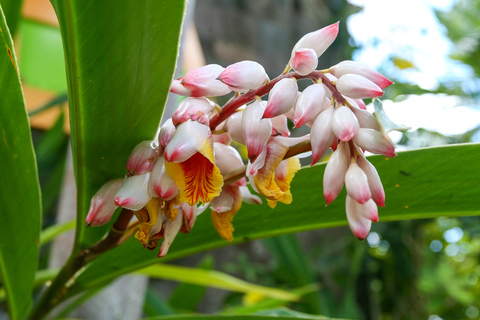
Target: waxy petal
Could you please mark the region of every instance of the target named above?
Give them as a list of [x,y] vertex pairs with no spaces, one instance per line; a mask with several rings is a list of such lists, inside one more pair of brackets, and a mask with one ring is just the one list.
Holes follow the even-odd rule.
[[370,128],[379,131],[381,130],[381,127],[377,119],[375,116],[366,110],[357,108],[351,108],[352,111],[355,115],[361,128]]
[[240,210],[242,203],[242,197],[240,191],[238,187],[231,187],[227,186],[222,193],[226,192],[225,197],[227,197],[232,201],[230,209],[226,212],[227,207],[222,205],[221,207],[217,205],[213,202],[214,207],[211,206],[211,215],[212,223],[214,227],[220,236],[224,239],[228,241],[233,241],[233,233],[234,229],[232,223],[233,218],[236,213]]
[[258,205],[262,204],[262,199],[256,195],[252,194],[249,189],[248,186],[243,186],[239,187],[242,197],[242,201],[248,204]]
[[159,156],[159,147],[157,141],[146,140],[139,143],[132,151],[128,159],[126,167],[130,174],[142,174],[147,172],[151,172],[155,163]]
[[191,91],[183,86],[182,81],[183,81],[183,77],[179,79],[177,79],[172,81],[170,91],[172,93],[184,96],[189,96],[191,95]]
[[359,129],[359,124],[357,119],[349,107],[342,106],[335,111],[332,120],[332,129],[335,135],[339,140],[344,141],[348,141],[352,139],[357,133]]
[[326,102],[326,90],[324,84],[314,84],[307,87],[299,96],[297,100],[295,105],[294,122],[295,127],[300,127],[304,124],[315,119],[319,113],[326,109],[328,105]]
[[307,75],[313,72],[317,68],[318,62],[318,57],[316,53],[313,49],[309,48],[302,48],[296,50],[293,54],[289,64],[299,75]]
[[168,221],[164,222],[163,228],[164,232],[164,239],[162,243],[158,254],[158,258],[164,257],[167,253],[176,236],[180,230],[181,227],[183,222],[183,214],[177,214],[177,215],[173,221]]
[[[366,205],[362,205],[358,203],[353,199],[347,195],[346,200],[346,214],[349,225],[353,233],[358,239],[363,240],[367,237],[370,231],[372,221],[365,217],[365,213],[364,213]],[[367,208],[370,208],[369,204]]]
[[215,79],[225,70],[225,69],[219,65],[215,64],[210,64],[189,71],[185,76],[181,82],[184,87],[190,91],[190,96],[195,97],[200,97],[205,96],[212,97],[225,95],[231,92],[227,85]]
[[382,133],[378,131],[372,129],[366,128],[360,128],[357,134],[354,138],[354,142],[363,149],[376,154],[381,154],[387,157],[392,157],[396,156],[395,148],[389,137]]
[[323,191],[326,202],[326,205],[330,204],[338,195],[341,191],[343,187],[345,180],[345,175],[347,171],[350,160],[345,143],[341,143],[338,147],[336,151],[330,157],[326,166],[323,179]]
[[181,230],[184,233],[189,233],[193,227],[196,220],[197,215],[197,206],[191,206],[185,203],[182,203],[180,207],[183,214],[183,224]]
[[160,157],[157,161],[152,171],[149,182],[148,188],[151,195],[155,197],[161,198],[165,200],[171,200],[180,192],[174,181],[167,173],[165,167],[165,161],[163,157]]
[[290,132],[288,128],[287,117],[284,115],[280,115],[275,117],[271,118],[273,129],[273,134],[275,135],[279,134],[284,137],[288,137],[290,136]]
[[356,74],[364,77],[368,79],[377,85],[382,89],[384,89],[394,83],[379,73],[375,71],[368,66],[360,62],[347,60],[341,62],[334,66],[329,68],[329,72],[338,78],[346,74]]
[[215,157],[215,164],[219,169],[221,174],[224,175],[241,167],[244,165],[241,156],[235,148],[219,143],[214,143]]
[[209,127],[198,122],[190,120],[187,121],[179,125],[165,149],[164,156],[168,162],[183,162],[195,154],[203,147],[205,143],[212,135]]
[[137,211],[141,209],[149,202],[152,197],[148,191],[148,184],[150,177],[150,173],[144,173],[146,174],[132,176],[127,178],[123,183],[121,187],[116,194],[114,200],[115,204],[122,207],[133,211]]
[[336,88],[340,93],[353,99],[360,99],[378,97],[382,96],[383,92],[381,88],[371,81],[364,77],[359,75],[353,74],[345,74],[339,78],[336,82]]
[[245,145],[245,141],[244,139],[242,125],[243,111],[238,111],[229,117],[225,123],[224,127],[223,127],[225,131],[227,131],[233,141],[237,142],[241,144]]
[[199,97],[197,98],[192,97],[182,100],[182,101],[177,108],[172,117],[172,122],[175,126],[188,120],[198,121],[203,124],[208,125],[209,121],[211,115],[215,109],[215,103],[208,99],[204,97]]
[[292,51],[292,57],[296,50],[303,48],[309,48],[313,49],[316,53],[317,57],[320,57],[323,53],[333,42],[336,38],[338,34],[339,28],[339,22],[337,22],[319,30],[309,33],[303,36],[295,45]]
[[367,159],[360,155],[357,159],[357,163],[359,166],[365,173],[367,177],[369,186],[372,196],[373,201],[379,206],[384,207],[385,203],[385,194],[383,186],[380,178],[378,173],[376,169]]
[[85,222],[88,226],[99,226],[109,222],[113,214],[118,206],[114,203],[114,199],[115,195],[118,191],[122,185],[124,179],[117,179],[111,180],[104,184],[95,194],[91,199],[89,211],[86,217]]
[[315,120],[312,126],[311,131],[312,162],[312,165],[316,163],[324,154],[333,143],[335,138],[331,123],[334,113],[334,109],[331,105],[327,110],[325,110],[318,115]]
[[267,75],[264,68],[259,63],[252,61],[247,60],[238,62],[227,67],[217,78],[219,80],[227,85],[232,90],[237,92],[244,93],[248,92],[249,90],[256,89],[264,84],[268,79]]
[[345,178],[345,185],[347,192],[347,194],[360,204],[364,204],[371,199],[371,194],[369,186],[367,177],[364,171],[360,168],[356,162],[352,162],[349,167],[346,173]]
[[272,118],[283,114],[289,111],[294,105],[297,97],[298,89],[297,80],[289,78],[285,78],[276,83],[270,92],[267,105],[263,115],[264,118]]
[[[294,176],[301,168],[300,162],[298,158],[290,158],[280,162],[280,163],[275,170],[275,176],[274,181],[278,187],[284,194],[278,201],[286,204],[290,204],[293,199],[290,190],[290,185],[292,180]],[[276,206],[277,200],[273,200],[267,199],[269,205],[272,209]]]
[[243,135],[248,152],[248,157],[251,161],[255,161],[256,157],[261,153],[270,138],[272,131],[272,124],[270,119],[262,119],[263,114],[265,109],[260,101],[256,100],[245,108],[242,119],[242,123]]
[[176,130],[175,126],[174,126],[171,118],[170,118],[165,121],[165,123],[161,126],[160,131],[158,137],[158,143],[159,141],[161,147],[164,148],[166,147],[174,134]]

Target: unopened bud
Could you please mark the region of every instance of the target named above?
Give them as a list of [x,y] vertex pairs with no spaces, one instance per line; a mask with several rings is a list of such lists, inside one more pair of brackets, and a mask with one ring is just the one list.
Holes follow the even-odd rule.
[[383,95],[382,89],[374,83],[366,78],[362,76],[354,74],[347,74],[342,76],[338,79],[336,83],[336,87],[340,93],[349,97],[353,99],[361,99],[366,98],[379,97]]
[[289,64],[299,75],[307,75],[313,72],[317,68],[318,62],[318,57],[316,53],[313,49],[307,48],[303,48],[297,50],[294,52]]
[[128,159],[126,168],[130,173],[135,174],[142,174],[147,172],[151,172],[155,163],[159,156],[158,145],[156,141],[146,140],[139,143],[132,151]]
[[91,199],[89,211],[86,217],[85,221],[87,225],[95,226],[99,226],[109,222],[113,214],[118,206],[114,202],[115,195],[122,185],[123,179],[115,179],[109,181],[102,186],[95,194]]
[[249,90],[256,89],[265,83],[268,79],[267,75],[264,68],[259,63],[252,61],[246,60],[230,65],[216,78],[228,86],[232,90],[237,92],[244,93],[248,92]]
[[272,89],[269,94],[268,102],[263,116],[265,118],[272,118],[288,112],[294,105],[297,97],[298,89],[297,80],[289,78],[285,78],[276,83]]

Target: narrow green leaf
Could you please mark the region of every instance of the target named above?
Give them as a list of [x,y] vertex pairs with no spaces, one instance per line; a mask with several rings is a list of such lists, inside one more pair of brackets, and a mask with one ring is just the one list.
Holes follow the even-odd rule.
[[3,286],[7,294],[7,303],[10,319],[22,319],[26,314],[32,305],[31,292],[38,258],[41,206],[39,183],[28,118],[23,97],[12,40],[8,31],[3,13],[0,8],[0,153],[0,168],[2,168],[2,182],[0,186],[0,272]]
[[20,19],[21,8],[22,6],[23,0],[0,0],[0,4],[3,10],[8,26],[11,35],[14,36],[17,28],[18,23]]
[[[480,190],[480,170],[471,170],[478,166],[479,144],[464,144],[400,152],[397,157],[389,159],[382,156],[373,156],[368,158],[376,167],[382,179],[386,194],[386,208],[379,208],[379,215],[382,222],[399,220],[429,218],[441,216],[456,216],[479,215],[480,211],[477,201]],[[167,256],[160,261],[164,262],[203,251],[265,237],[308,230],[347,225],[345,213],[345,192],[341,193],[336,201],[326,207],[322,189],[322,180],[325,164],[323,163],[309,168],[305,168],[298,172],[292,182],[293,203],[289,205],[280,204],[273,210],[266,205],[258,206],[245,205],[233,220],[235,240],[227,242],[220,238],[213,228],[208,213],[199,216],[191,233],[186,235],[179,234],[173,243]],[[77,278],[69,293],[71,295],[110,280],[117,276],[157,262],[156,252],[144,250],[135,238],[130,240],[94,261]]]
[[185,7],[184,1],[171,1],[149,0],[140,1],[94,0],[78,1],[70,0],[52,1],[59,20],[62,35],[67,66],[68,89],[72,143],[77,190],[77,218],[76,239],[74,251],[78,251],[97,241],[107,230],[108,226],[97,228],[84,228],[84,219],[87,213],[91,196],[108,180],[124,176],[126,172],[125,165],[129,154],[135,145],[144,140],[153,139],[162,114],[172,78],[177,57],[179,36]]
[[42,231],[40,235],[40,244],[41,246],[51,241],[55,238],[64,233],[74,228],[76,224],[76,220],[74,220],[61,224],[56,224],[43,230]]
[[[146,318],[142,320],[170,320],[168,319],[177,320],[220,320],[224,319],[233,320],[266,320],[270,319],[281,320],[307,319],[316,320],[341,320],[339,319],[335,319],[322,316],[310,315],[293,311],[289,313],[285,311],[283,314],[275,314],[275,310],[272,314],[262,315],[197,315],[178,315],[162,316]],[[283,313],[277,310],[276,313]]]
[[249,292],[254,292],[273,298],[290,301],[295,301],[299,299],[299,296],[283,290],[256,285],[247,282],[224,273],[216,271],[190,268],[163,264],[157,264],[137,271],[140,273],[153,278],[158,278],[177,281],[187,283],[213,287],[226,290],[248,293]]

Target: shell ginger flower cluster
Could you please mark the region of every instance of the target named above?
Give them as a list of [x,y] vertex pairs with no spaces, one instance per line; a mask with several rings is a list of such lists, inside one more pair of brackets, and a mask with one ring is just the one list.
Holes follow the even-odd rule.
[[[137,219],[135,236],[146,248],[153,249],[163,238],[158,256],[163,258],[179,231],[187,234],[193,228],[197,215],[209,208],[213,225],[221,237],[229,241],[233,239],[233,218],[244,202],[260,204],[263,197],[273,209],[278,202],[289,204],[293,201],[289,185],[301,166],[297,155],[311,151],[313,165],[321,159],[330,147],[333,151],[326,166],[323,181],[323,193],[328,206],[346,186],[346,215],[352,231],[356,237],[363,239],[368,235],[372,222],[378,221],[378,207],[385,205],[385,194],[377,170],[365,157],[364,151],[389,157],[395,156],[395,148],[379,118],[367,111],[363,99],[380,97],[392,82],[363,64],[352,61],[344,61],[324,70],[317,70],[318,59],[337,37],[339,24],[335,23],[302,37],[293,48],[287,67],[281,75],[271,81],[261,65],[252,61],[243,61],[224,67],[213,63],[190,71],[183,77],[172,82],[171,92],[186,97],[179,105],[173,116],[162,125],[159,134],[154,140],[140,142],[133,150],[127,162],[126,178],[109,181],[93,196],[86,223],[93,226],[101,225],[109,221],[118,206],[133,211]],[[290,137],[288,121],[298,128],[304,126],[310,129],[310,133],[301,137]],[[248,161],[245,165],[238,151],[229,144],[233,141],[245,146],[248,152]],[[233,90],[234,95],[222,108],[208,98],[230,94]],[[299,80],[310,81],[310,85],[300,93],[297,84]],[[247,185],[247,178],[251,187],[258,195],[253,195]],[[261,99],[268,94],[268,100]]]

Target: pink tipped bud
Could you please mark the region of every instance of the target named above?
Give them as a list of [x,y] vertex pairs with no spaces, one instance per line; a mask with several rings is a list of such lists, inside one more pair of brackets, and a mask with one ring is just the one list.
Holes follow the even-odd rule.
[[150,173],[144,173],[146,174],[132,176],[127,178],[123,183],[121,187],[116,194],[114,200],[115,204],[122,207],[130,210],[137,211],[143,208],[150,200],[152,198],[148,191],[148,184],[150,177]]
[[314,84],[307,87],[299,96],[295,104],[295,112],[293,121],[296,128],[300,127],[306,123],[312,121],[316,118],[318,114],[327,108],[328,104],[326,98],[326,90],[324,84]]
[[91,200],[89,211],[86,217],[85,221],[87,225],[95,226],[99,226],[104,224],[108,222],[111,218],[115,211],[118,206],[114,203],[114,199],[115,195],[122,185],[123,179],[115,179],[109,181],[102,186],[94,195]]
[[297,50],[294,52],[289,64],[299,75],[307,75],[313,72],[317,68],[318,62],[318,57],[316,53],[313,49],[307,48],[303,48]]
[[189,233],[193,227],[196,220],[197,214],[197,207],[195,206],[191,206],[186,203],[182,203],[181,205],[181,209],[183,213],[183,225],[181,229],[181,231],[185,233]]
[[341,143],[337,149],[332,155],[329,159],[327,165],[325,169],[323,180],[323,191],[326,202],[326,205],[330,204],[338,195],[342,189],[345,181],[345,175],[347,171],[349,163],[349,157],[347,153],[346,146],[344,143]]
[[171,118],[169,118],[169,119],[165,121],[165,123],[161,126],[158,138],[158,140],[163,149],[164,148],[165,148],[169,142],[176,130],[175,126],[174,126]]
[[160,157],[157,161],[154,167],[149,180],[148,187],[149,192],[152,196],[164,199],[165,200],[170,200],[174,198],[179,192],[179,190],[175,183],[175,181],[166,173],[164,163],[165,162],[163,157]]
[[367,177],[370,190],[372,194],[372,198],[375,203],[379,206],[384,207],[385,203],[385,194],[383,186],[381,180],[377,171],[375,167],[366,159],[362,156],[357,158],[357,162],[359,166],[365,173]]
[[287,117],[284,115],[280,115],[275,117],[271,118],[273,129],[275,135],[278,134],[282,135],[284,137],[288,137],[290,136],[290,132],[288,128]]
[[265,83],[268,79],[267,75],[264,68],[259,63],[252,61],[246,60],[230,65],[216,78],[228,86],[232,90],[237,92],[244,93],[248,92],[249,90],[256,89]]
[[189,71],[185,76],[181,82],[184,87],[191,92],[190,96],[194,97],[198,97],[205,96],[212,97],[225,95],[231,92],[227,85],[223,83],[216,80],[219,75],[224,71],[224,68],[219,65],[215,64],[210,64]]
[[158,255],[159,258],[164,257],[168,252],[168,251],[176,236],[180,230],[183,223],[183,216],[182,212],[178,212],[176,216],[174,221],[167,220],[169,221],[164,222],[163,226],[164,234],[164,239],[161,245]]
[[383,95],[382,89],[374,83],[366,78],[362,76],[354,74],[346,74],[339,78],[336,83],[336,87],[340,93],[349,97],[353,99],[361,99],[366,98],[379,97]]
[[336,38],[338,34],[339,30],[339,22],[336,22],[319,30],[309,33],[303,36],[295,45],[292,51],[292,57],[294,52],[302,48],[309,48],[313,49],[319,58],[323,53],[333,42]]
[[394,145],[389,138],[380,132],[372,129],[366,128],[360,128],[357,134],[354,138],[354,142],[363,149],[376,154],[381,154],[387,157],[392,157],[396,156],[395,149]]
[[211,115],[215,109],[215,103],[208,99],[204,97],[200,97],[198,98],[187,98],[182,101],[175,112],[172,117],[172,122],[175,126],[188,120],[197,121],[203,124],[208,125],[209,119]]
[[379,73],[375,71],[366,65],[362,63],[354,61],[350,61],[346,60],[348,61],[343,61],[334,66],[329,69],[330,73],[339,78],[346,74],[356,74],[364,77],[368,79],[377,85],[382,89],[384,89],[394,83]]
[[260,101],[255,101],[246,107],[243,113],[242,122],[243,134],[248,153],[248,158],[253,162],[264,149],[272,133],[272,124],[270,119],[262,119],[263,114],[265,109]]
[[365,211],[372,209],[370,204],[366,205],[359,204],[353,199],[347,195],[346,200],[346,214],[348,222],[353,234],[360,240],[364,240],[368,235],[370,231],[371,227],[371,220],[365,217],[367,215]]
[[209,127],[198,122],[190,120],[187,121],[179,125],[165,149],[164,156],[166,161],[173,162],[182,162],[188,159],[200,150],[203,146],[208,138],[212,136]]
[[185,96],[189,96],[191,95],[191,91],[184,87],[182,83],[183,79],[183,76],[182,78],[174,80],[173,80],[171,85],[170,92],[180,95]]
[[316,118],[312,126],[311,131],[312,162],[312,165],[316,163],[323,156],[326,151],[332,144],[334,142],[335,136],[332,129],[331,122],[333,117],[334,111],[333,106],[330,106],[328,109],[320,113]]
[[263,116],[265,118],[272,118],[283,114],[288,112],[294,105],[297,97],[298,89],[297,81],[295,79],[285,78],[276,83],[272,89],[269,94],[268,102]]
[[355,115],[361,128],[370,128],[378,131],[382,129],[377,119],[371,113],[366,110],[361,109],[357,108],[352,108],[351,110]]
[[359,124],[357,119],[349,107],[343,106],[337,109],[334,113],[332,121],[332,129],[336,137],[342,141],[348,141],[352,139],[357,133],[359,129]]
[[245,141],[243,136],[242,121],[243,115],[243,111],[239,112],[237,112],[230,116],[227,120],[224,126],[224,130],[227,131],[230,136],[232,140],[241,144],[245,145]]
[[158,145],[156,141],[146,140],[139,143],[132,151],[128,159],[126,168],[130,173],[135,174],[142,174],[147,172],[151,172],[155,163],[159,156]]
[[371,194],[369,186],[367,177],[363,170],[354,162],[352,162],[349,167],[346,173],[345,179],[345,183],[347,194],[360,204],[364,204],[371,198]]

